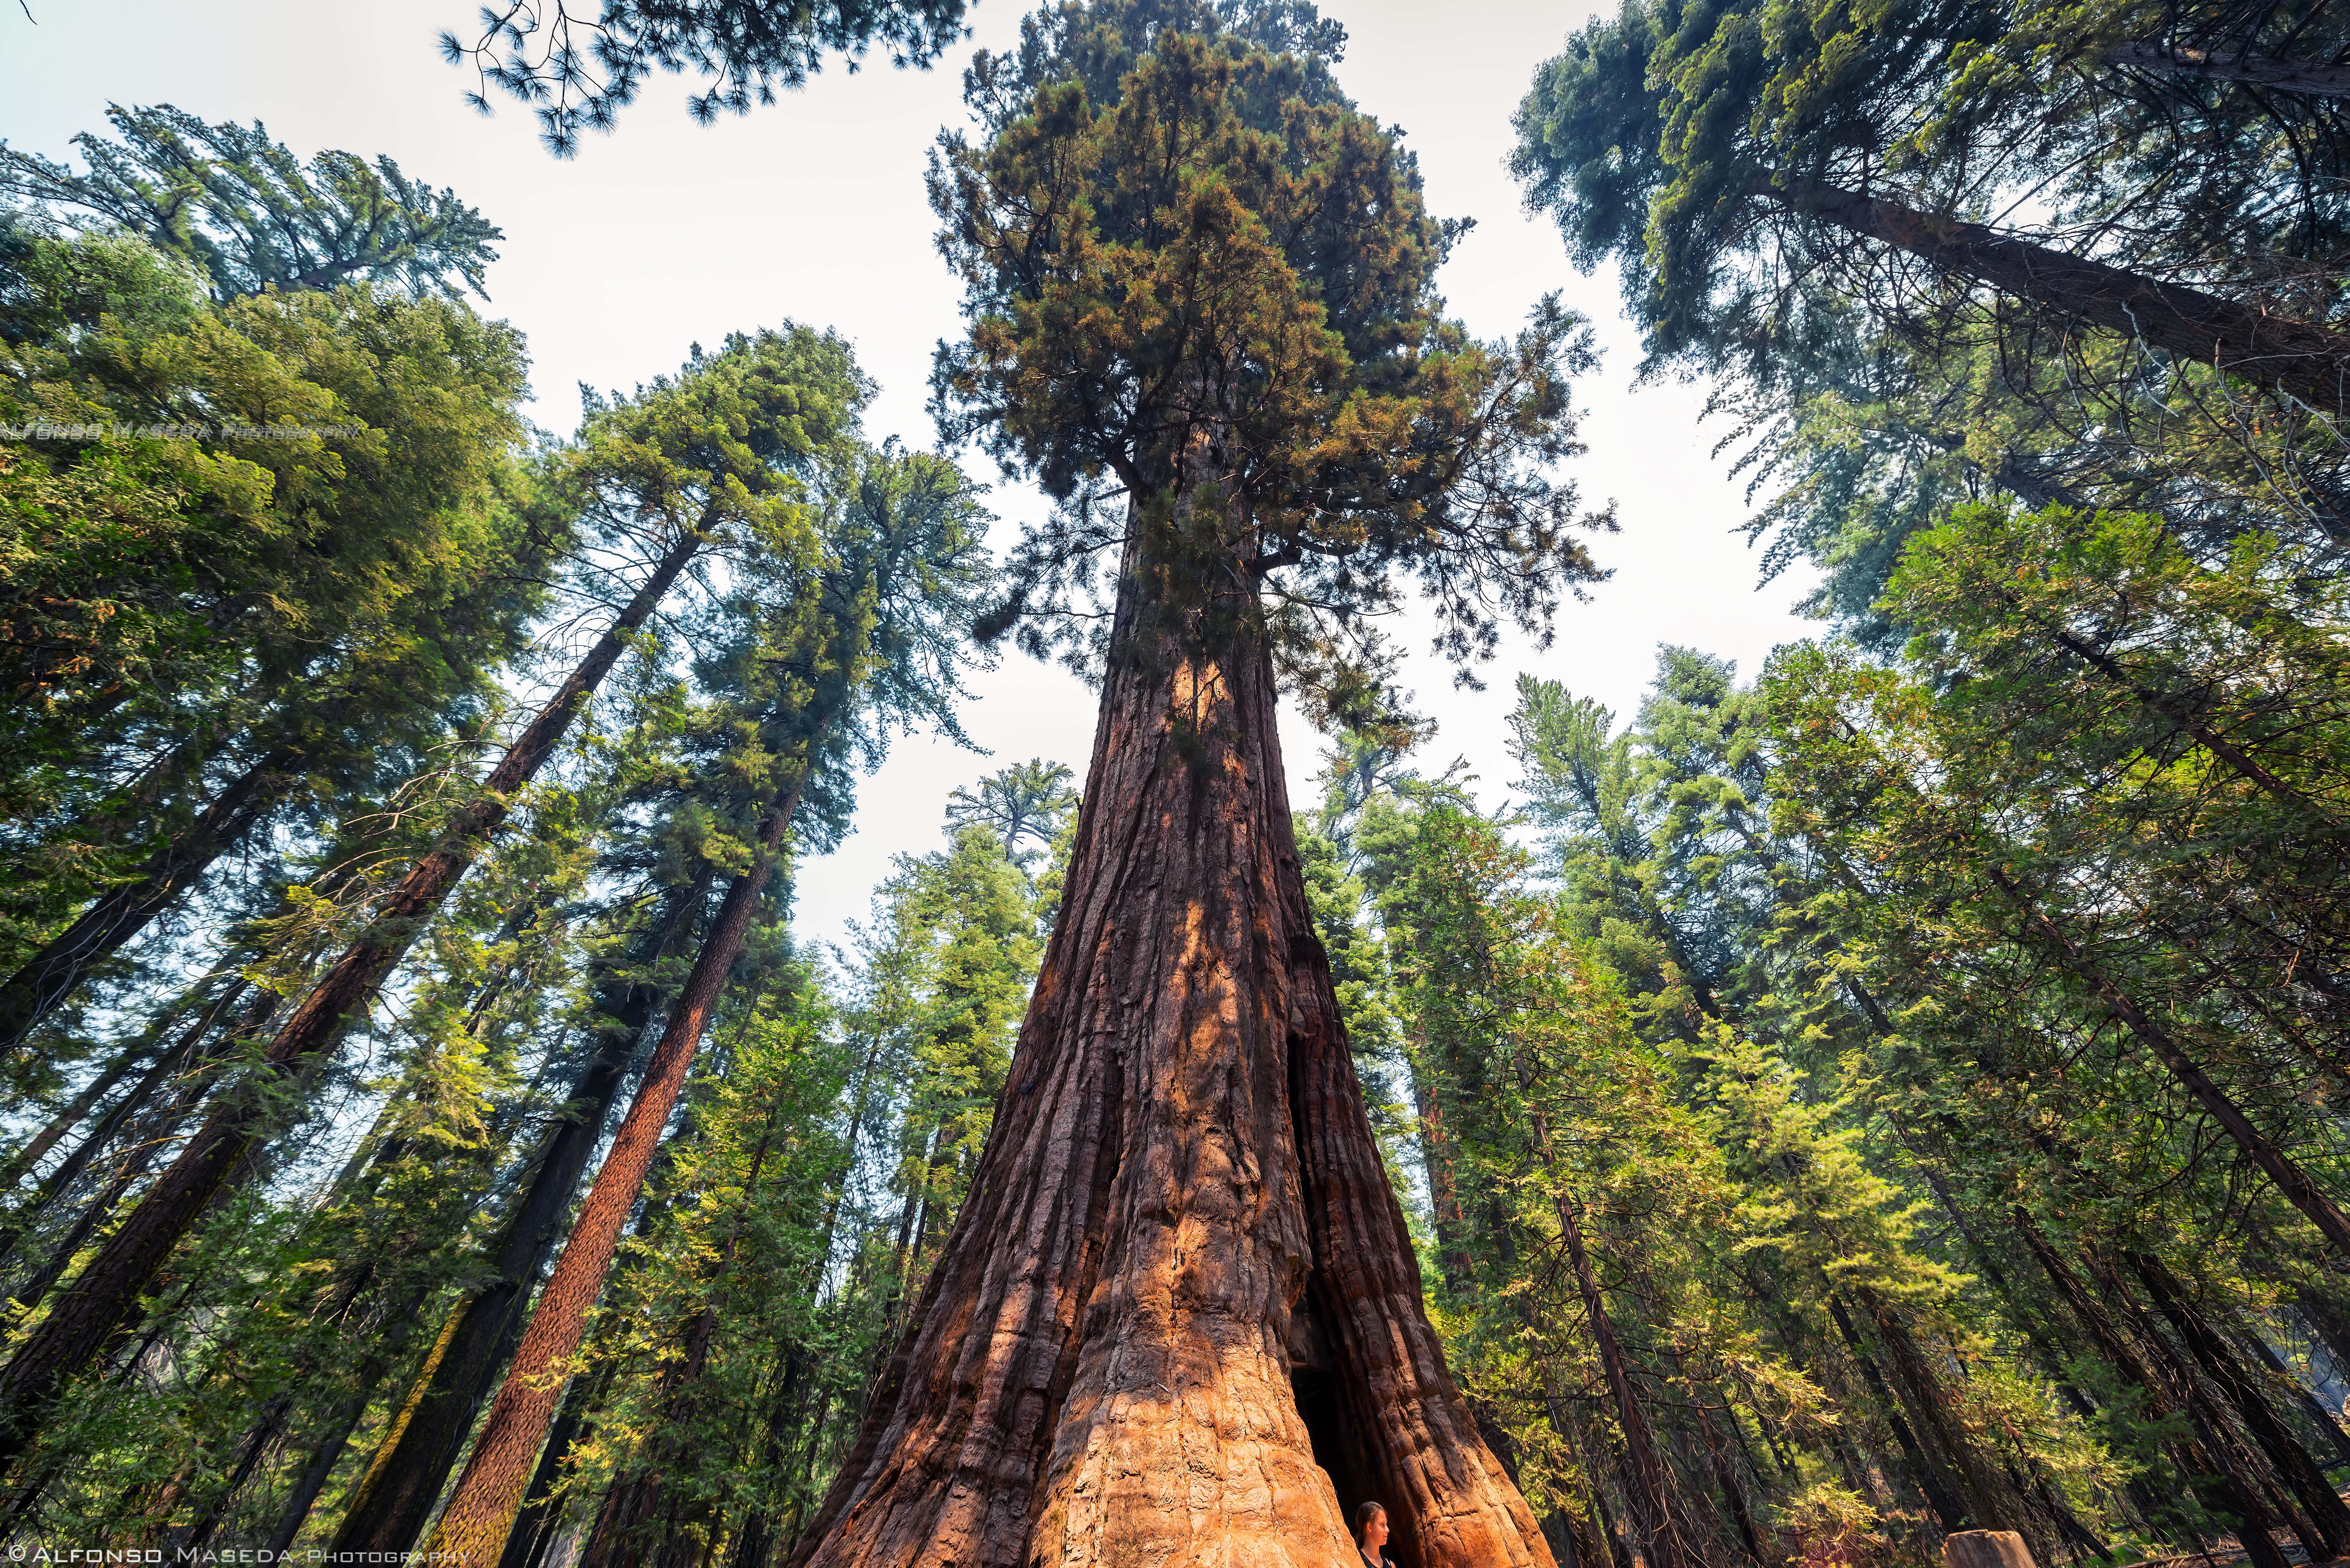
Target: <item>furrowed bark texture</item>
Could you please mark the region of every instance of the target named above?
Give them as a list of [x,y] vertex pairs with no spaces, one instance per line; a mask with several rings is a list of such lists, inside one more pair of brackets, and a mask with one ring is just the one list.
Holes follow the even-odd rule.
[[2332,415],[2350,407],[2350,337],[2329,328],[2265,312],[2186,286],[2172,284],[2011,236],[1981,224],[1939,219],[1892,201],[1826,187],[1806,189],[1796,198],[1765,185],[1768,198],[1908,252],[1940,269],[2189,358],[2280,389]]
[[[264,1075],[276,1081],[333,1048],[361,1013],[509,809],[512,794],[532,780],[585,703],[699,548],[702,535],[688,531],[675,543],[635,597],[511,746],[473,799],[454,814],[437,846],[414,862],[373,923],[323,976],[273,1037],[265,1059]],[[151,1281],[272,1125],[266,1095],[236,1094],[225,1097],[0,1373],[0,1473],[36,1438],[66,1381],[86,1368],[110,1337],[132,1318]]]
[[870,1402],[860,1438],[790,1562],[802,1568],[1058,1568],[1131,1563],[1331,1568],[1354,1552],[1340,1507],[1366,1496],[1386,1502],[1404,1568],[1552,1568],[1534,1521],[1477,1435],[1422,1312],[1416,1263],[1372,1138],[1301,880],[1280,763],[1273,669],[1247,604],[1224,606],[1222,635],[1142,631],[1129,559],[1064,905],[972,1186]]

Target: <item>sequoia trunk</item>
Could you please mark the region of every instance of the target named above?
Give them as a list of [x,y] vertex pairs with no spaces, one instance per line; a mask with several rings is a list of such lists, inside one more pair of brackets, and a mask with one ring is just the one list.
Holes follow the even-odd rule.
[[[1423,1314],[1416,1261],[1371,1135],[1300,875],[1275,729],[1277,690],[1245,560],[1161,571],[1130,545],[1065,899],[972,1189],[869,1403],[861,1436],[791,1561],[795,1568],[1071,1568],[1104,1563],[1330,1566],[1353,1552],[1341,1508],[1367,1497],[1386,1503],[1404,1568],[1551,1567],[1536,1522],[1479,1438]],[[1214,585],[1187,608],[1149,601],[1167,583]]]

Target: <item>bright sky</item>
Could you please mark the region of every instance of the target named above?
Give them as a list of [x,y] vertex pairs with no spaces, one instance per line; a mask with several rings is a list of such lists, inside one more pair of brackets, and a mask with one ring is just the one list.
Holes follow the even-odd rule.
[[[656,80],[611,137],[588,139],[575,162],[558,163],[539,150],[530,115],[509,102],[485,121],[461,101],[473,77],[439,61],[434,36],[472,20],[468,0],[0,0],[0,134],[10,145],[63,158],[74,132],[103,129],[105,105],[170,102],[208,119],[258,119],[303,156],[325,147],[394,157],[410,176],[452,187],[506,232],[487,308],[527,333],[538,422],[566,432],[577,422],[578,382],[623,389],[679,364],[691,345],[787,317],[843,331],[883,389],[868,431],[928,448],[935,436],[923,408],[931,347],[959,330],[956,290],[935,252],[922,181],[924,153],[941,124],[962,123],[959,74],[972,47],[1001,47],[1016,33],[1021,0],[981,0],[972,41],[932,72],[833,69],[775,107],[701,129],[683,114],[684,79]],[[1468,759],[1490,806],[1513,776],[1504,745],[1514,675],[1528,668],[1628,714],[1650,677],[1659,643],[1688,643],[1732,659],[1751,676],[1772,647],[1814,629],[1787,612],[1809,583],[1792,575],[1757,592],[1755,558],[1735,529],[1748,514],[1742,487],[1711,453],[1723,426],[1699,426],[1701,387],[1631,384],[1639,356],[1611,278],[1575,275],[1554,225],[1524,215],[1503,163],[1512,144],[1510,117],[1534,69],[1588,14],[1587,5],[1508,0],[1322,0],[1352,34],[1340,81],[1366,110],[1403,127],[1420,161],[1433,212],[1478,221],[1440,278],[1452,310],[1487,337],[1512,332],[1542,293],[1556,289],[1597,326],[1604,364],[1577,391],[1589,452],[1569,471],[1589,503],[1617,502],[1622,531],[1594,545],[1615,576],[1564,613],[1546,653],[1513,640],[1484,672],[1485,691],[1456,691],[1421,632],[1409,636],[1406,681],[1440,726],[1426,760]],[[978,680],[965,726],[990,758],[921,735],[902,742],[862,788],[857,832],[838,852],[798,870],[802,936],[829,939],[859,914],[894,852],[934,847],[946,793],[1012,761],[1048,756],[1085,774],[1095,719],[1092,693],[1068,675],[1014,655]],[[1295,722],[1284,727],[1294,790],[1316,771],[1317,737]],[[1005,483],[992,503],[1009,524],[1042,510],[1034,491]]]

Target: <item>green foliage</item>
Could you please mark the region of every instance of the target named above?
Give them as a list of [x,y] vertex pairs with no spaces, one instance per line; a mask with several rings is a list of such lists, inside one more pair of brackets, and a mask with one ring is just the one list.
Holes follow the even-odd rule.
[[1005,768],[982,781],[975,794],[959,786],[950,793],[946,819],[957,828],[983,827],[998,836],[1004,856],[1026,868],[1040,853],[1051,853],[1062,824],[1074,819],[1078,795],[1071,782],[1075,774],[1066,765],[1040,759]]
[[0,192],[78,226],[112,227],[194,265],[221,300],[275,291],[319,290],[355,283],[394,283],[418,297],[435,293],[458,300],[467,289],[484,297],[484,275],[503,234],[450,192],[409,180],[389,156],[369,161],[347,151],[318,152],[307,165],[255,124],[207,123],[170,105],[130,108],[108,107],[119,140],[85,133],[75,139],[89,168],[83,174],[38,154],[0,147]]
[[[255,781],[260,814],[329,814],[421,768],[453,728],[476,728],[495,697],[495,667],[521,651],[546,570],[571,538],[518,452],[525,361],[518,336],[452,302],[350,288],[207,304],[177,263],[122,234],[50,236],[20,231],[8,341],[0,349],[0,423],[17,432],[0,457],[0,680],[13,698],[0,741],[0,796],[9,806],[7,967],[98,889],[139,877],[151,852],[240,781]],[[125,835],[124,824],[144,821],[159,835]]]
[[471,46],[444,30],[439,47],[450,63],[473,62],[481,83],[467,99],[486,114],[493,88],[534,107],[546,148],[558,158],[576,155],[581,130],[609,131],[619,109],[634,100],[655,67],[675,74],[691,67],[712,84],[688,99],[688,111],[698,123],[775,102],[776,90],[801,87],[832,52],[846,54],[851,71],[877,40],[896,66],[926,66],[966,34],[962,23],[967,0],[829,0],[779,8],[748,0],[603,0],[593,24],[574,16],[565,0],[525,0],[503,11],[483,10],[484,30]]
[[1018,627],[1032,651],[1061,645],[1082,668],[1105,647],[1107,618],[1067,618],[1096,588],[1094,557],[1136,534],[1161,618],[1203,613],[1202,587],[1237,569],[1269,619],[1288,675],[1327,711],[1351,707],[1368,653],[1360,619],[1394,607],[1393,572],[1414,576],[1438,609],[1444,649],[1463,659],[1492,649],[1500,616],[1539,626],[1565,587],[1593,573],[1576,542],[1574,493],[1542,471],[1574,450],[1565,383],[1589,358],[1581,323],[1550,300],[1514,345],[1480,345],[1440,314],[1430,278],[1458,230],[1425,213],[1416,164],[1396,138],[1337,95],[1324,55],[1273,52],[1259,37],[1328,49],[1336,40],[1304,6],[1238,7],[1229,29],[1205,6],[1124,1],[1033,18],[1019,50],[975,65],[965,91],[985,137],[942,136],[930,178],[945,253],[964,286],[969,337],[940,351],[933,395],[942,429],[1035,475],[1061,509],[1015,553],[1008,598],[981,624],[990,639]]

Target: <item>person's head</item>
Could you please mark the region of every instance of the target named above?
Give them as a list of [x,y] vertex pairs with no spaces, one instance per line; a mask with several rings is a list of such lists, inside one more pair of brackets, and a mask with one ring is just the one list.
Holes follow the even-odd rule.
[[1387,1513],[1382,1504],[1376,1501],[1366,1501],[1357,1505],[1354,1511],[1354,1524],[1358,1540],[1366,1552],[1375,1552],[1385,1543],[1388,1533]]

